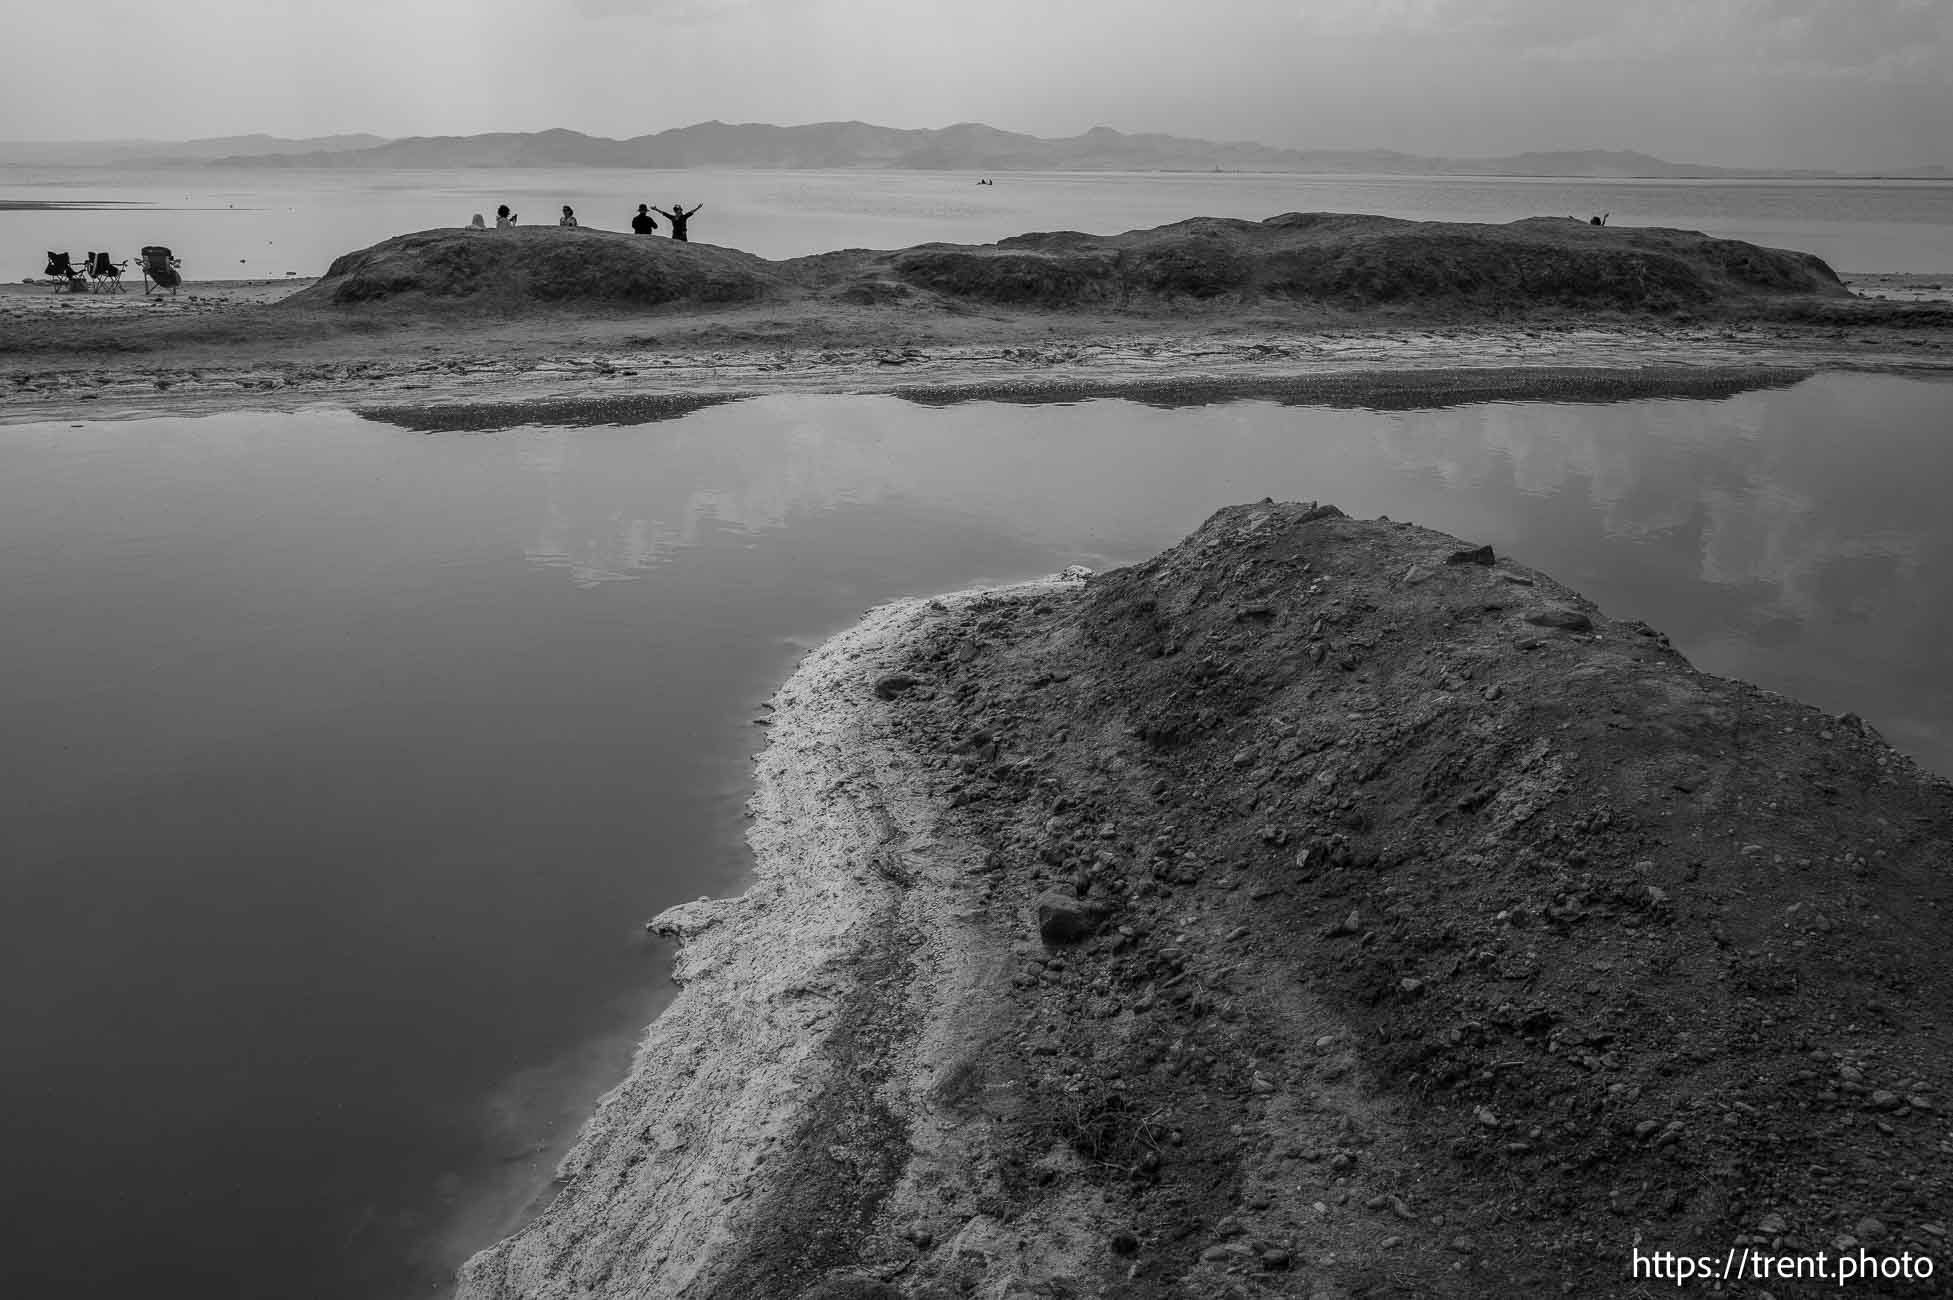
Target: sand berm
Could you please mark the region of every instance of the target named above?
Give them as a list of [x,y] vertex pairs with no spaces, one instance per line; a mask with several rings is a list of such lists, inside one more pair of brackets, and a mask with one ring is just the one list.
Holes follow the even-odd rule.
[[[1867,724],[1693,669],[1656,629],[1611,618],[1548,576],[1462,539],[1309,503],[1229,507],[1161,557],[1123,570],[885,606],[808,657],[780,692],[752,803],[756,883],[742,898],[684,905],[653,922],[681,938],[680,993],[562,1167],[562,1193],[534,1222],[463,1269],[463,1300],[589,1297],[875,1298],[1648,1295],[1632,1252],[1856,1252],[1936,1261],[1938,1282],[1891,1284],[1891,1294],[1935,1294],[1953,1268],[1948,1232],[1953,789],[1893,750]],[[1836,1284],[1776,1284],[1772,1295],[1836,1294]]]
[[1054,308],[1277,301],[1334,303],[1355,309],[1396,303],[1501,312],[1565,308],[1653,311],[1732,306],[1768,299],[1850,297],[1832,269],[1815,256],[1678,230],[1605,228],[1559,218],[1536,218],[1499,225],[1411,221],[1355,214],[1290,213],[1258,221],[1205,217],[1107,237],[1067,231],[1025,234],[982,246],[927,244],[892,252],[848,250],[775,262],[730,249],[594,232],[437,230],[402,236],[336,259],[323,279],[282,304],[288,310],[381,305],[426,310],[560,303],[594,306],[722,305],[816,297],[867,305],[993,305]]

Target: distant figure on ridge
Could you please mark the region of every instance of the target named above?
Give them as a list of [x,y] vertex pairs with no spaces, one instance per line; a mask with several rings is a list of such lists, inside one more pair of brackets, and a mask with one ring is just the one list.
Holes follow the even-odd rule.
[[579,224],[570,205],[565,204],[562,208],[562,215],[559,221],[559,227],[568,228],[577,228]]
[[487,228],[482,213],[475,213],[472,218],[469,229],[483,230]]
[[1590,224],[1597,227],[1605,225],[1607,219],[1611,213],[1590,217]]
[[517,216],[511,212],[507,204],[498,205],[496,225],[497,229],[509,228],[515,226],[517,221]]
[[639,203],[636,215],[631,220],[631,228],[634,233],[642,235],[654,233],[657,229],[656,221],[649,215],[647,204]]
[[688,212],[682,204],[674,203],[674,209],[669,211],[655,207],[650,209],[665,217],[671,226],[670,238],[677,241],[688,242],[687,225],[689,218],[702,208],[702,204],[695,205]]

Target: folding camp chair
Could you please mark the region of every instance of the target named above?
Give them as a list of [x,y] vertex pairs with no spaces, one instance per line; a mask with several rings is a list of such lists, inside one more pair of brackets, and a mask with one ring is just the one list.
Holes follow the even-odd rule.
[[47,251],[48,262],[43,274],[53,282],[53,291],[58,293],[65,288],[71,292],[85,291],[86,281],[82,272],[73,267],[70,253]]
[[104,280],[110,285],[108,292],[123,293],[122,279],[122,269],[127,263],[117,263],[111,260],[110,255],[105,252],[90,252],[86,266],[87,274],[95,291],[102,292],[100,286]]
[[178,268],[180,264],[169,248],[162,246],[144,246],[141,250],[141,257],[145,295],[149,292],[152,285],[171,290],[173,295],[182,282]]

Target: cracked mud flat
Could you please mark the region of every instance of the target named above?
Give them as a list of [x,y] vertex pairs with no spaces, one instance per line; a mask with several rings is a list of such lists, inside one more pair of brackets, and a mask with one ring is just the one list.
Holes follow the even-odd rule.
[[[1416,526],[1270,502],[1226,510],[1158,559],[1100,576],[886,606],[811,656],[782,691],[753,806],[760,881],[745,898],[675,908],[656,924],[684,937],[684,992],[565,1165],[566,1190],[540,1220],[467,1266],[462,1297],[713,1296],[790,1300],[1124,1295],[1130,1297],[1636,1295],[1631,1249],[1915,1252],[1950,1268],[1948,1062],[1953,1059],[1953,786],[1921,771],[1863,724],[1692,669],[1654,628],[1613,620],[1545,574]],[[1083,937],[1039,936],[1044,915],[1076,912]]]

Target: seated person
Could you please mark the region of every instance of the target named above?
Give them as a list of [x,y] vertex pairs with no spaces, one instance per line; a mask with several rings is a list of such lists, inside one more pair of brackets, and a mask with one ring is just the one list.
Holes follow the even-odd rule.
[[497,212],[496,228],[500,229],[512,227],[517,223],[517,216],[510,211],[508,205],[503,204],[498,207]]
[[559,221],[559,227],[568,228],[577,228],[579,224],[570,205],[565,204],[562,208],[562,215]]

